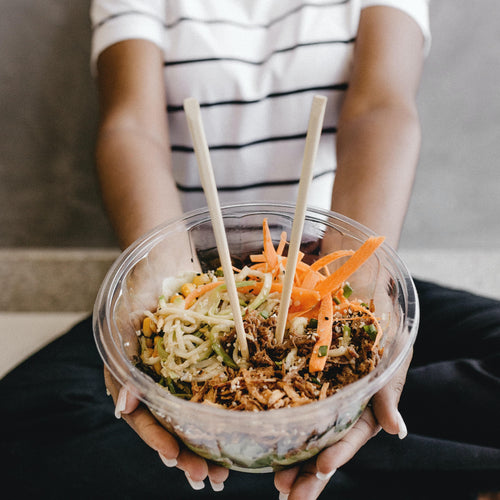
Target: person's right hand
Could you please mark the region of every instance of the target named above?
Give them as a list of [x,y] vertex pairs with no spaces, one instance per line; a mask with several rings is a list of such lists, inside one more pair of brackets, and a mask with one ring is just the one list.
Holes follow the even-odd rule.
[[149,410],[123,386],[119,384],[105,366],[104,371],[105,384],[115,403],[115,417],[124,419],[147,445],[158,452],[160,458],[167,467],[177,467],[184,472],[189,483],[193,489],[198,490],[204,488],[204,481],[207,476],[214,491],[221,491],[229,473],[228,469],[209,462],[189,450],[184,446],[160,424]]

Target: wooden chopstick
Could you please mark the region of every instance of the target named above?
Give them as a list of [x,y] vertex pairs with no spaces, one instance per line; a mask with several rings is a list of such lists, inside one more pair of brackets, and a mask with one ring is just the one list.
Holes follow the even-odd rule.
[[217,247],[224,274],[224,278],[230,301],[240,352],[244,359],[248,359],[249,353],[234,275],[217,190],[213,170],[203,126],[199,104],[195,98],[191,97],[184,100],[184,108],[195,151],[202,185],[206,198],[213,227]]
[[323,123],[326,106],[327,98],[323,96],[316,95],[313,99],[310,114],[305,144],[304,154],[301,175],[299,185],[294,218],[290,240],[282,292],[279,309],[275,336],[277,343],[281,343],[283,339],[291,296],[299,251],[301,242],[307,205],[308,191],[311,183],[313,168],[317,154]]

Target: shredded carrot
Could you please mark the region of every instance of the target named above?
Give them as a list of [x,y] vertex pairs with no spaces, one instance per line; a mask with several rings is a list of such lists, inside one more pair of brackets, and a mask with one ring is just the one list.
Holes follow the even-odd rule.
[[197,287],[192,291],[185,297],[185,309],[187,309],[193,305],[197,298],[206,293],[212,290],[218,286],[224,284],[224,281],[216,281],[214,282],[210,282],[206,284]]
[[276,268],[279,264],[279,260],[278,255],[274,247],[269,227],[266,218],[264,218],[263,225],[263,239],[264,247],[263,252],[267,263],[271,269]]
[[[314,290],[297,287],[293,287],[291,294],[291,304],[289,311],[293,312],[296,310],[308,310],[314,307],[320,301],[319,293]],[[262,282],[258,282],[253,285],[246,287],[240,287],[238,292],[245,293],[251,293],[256,295],[261,291],[263,284]],[[276,292],[282,294],[283,286],[282,282],[273,282],[270,289],[270,293]]]
[[287,242],[287,238],[286,240],[287,235],[285,231],[284,230],[281,234],[280,242],[279,242],[277,250],[277,254],[281,256],[283,253],[285,246]]
[[309,364],[309,371],[313,373],[324,369],[328,356],[328,352],[332,339],[333,315],[333,302],[331,296],[325,296],[321,301],[318,317],[317,333],[318,337],[312,352]]
[[304,277],[302,281],[301,286],[305,288],[309,288],[314,289],[317,284],[320,281],[324,279],[325,278],[321,274],[314,270],[310,269]]
[[354,251],[352,250],[340,250],[333,252],[324,256],[312,263],[310,267],[312,271],[318,271],[332,262],[340,258],[353,255]]
[[369,258],[382,243],[385,238],[381,236],[379,237],[369,237],[353,255],[333,273],[315,286],[315,289],[319,292],[321,297],[334,292]]
[[251,262],[260,263],[265,262],[265,256],[262,254],[254,254],[249,257]]
[[[358,250],[339,250],[323,256],[310,265],[303,262],[304,253],[299,252],[291,295],[291,300],[288,312],[288,321],[300,316],[309,319],[317,319],[317,339],[309,364],[309,369],[311,373],[323,370],[327,359],[332,337],[333,313],[349,316],[354,312],[363,314],[352,319],[358,319],[366,315],[367,320],[376,327],[377,333],[372,349],[378,346],[383,331],[373,313],[373,302],[368,308],[356,301],[351,302],[344,295],[343,286],[349,277],[362,266],[382,243],[385,237],[369,237]],[[278,246],[274,247],[267,219],[263,219],[263,250],[261,254],[250,255],[251,269],[272,274],[272,282],[270,292],[282,293],[283,287],[282,279],[287,259],[283,254],[287,243],[286,233],[282,232]],[[185,309],[191,307],[200,296],[225,283],[221,280],[198,286],[185,297]],[[255,284],[239,287],[239,292],[257,294],[262,290],[263,282],[256,280]],[[336,260],[345,257],[350,257],[337,269],[329,275],[327,266]]]

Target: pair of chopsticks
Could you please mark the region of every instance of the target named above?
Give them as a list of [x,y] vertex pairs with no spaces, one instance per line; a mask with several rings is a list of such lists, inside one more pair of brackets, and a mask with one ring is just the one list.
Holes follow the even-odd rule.
[[[237,338],[241,354],[244,359],[248,359],[249,353],[232,266],[213,170],[203,126],[199,104],[195,98],[191,97],[184,100],[184,107],[198,165],[202,186],[206,197],[215,237],[217,247],[223,270],[236,330]],[[290,240],[275,337],[278,344],[283,341],[285,328],[304,224],[308,193],[322,129],[327,98],[319,95],[313,97],[305,143],[305,147],[294,218]]]

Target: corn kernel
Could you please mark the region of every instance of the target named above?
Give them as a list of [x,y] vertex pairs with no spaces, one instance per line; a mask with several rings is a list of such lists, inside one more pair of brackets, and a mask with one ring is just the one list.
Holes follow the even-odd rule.
[[182,285],[181,290],[182,295],[185,297],[192,291],[197,287],[192,283],[184,283],[186,284]]
[[184,298],[184,296],[183,295],[179,293],[176,293],[170,297],[169,302],[172,303],[176,303],[180,300],[183,300]]
[[143,327],[142,325],[143,334],[147,337],[151,337],[152,333],[156,333],[156,326],[150,317],[146,316],[143,321]]
[[195,276],[192,281],[194,285],[199,286],[205,284],[209,282],[209,278],[207,274],[203,273]]
[[161,375],[161,365],[160,360],[153,365],[153,367],[155,371],[158,375]]

